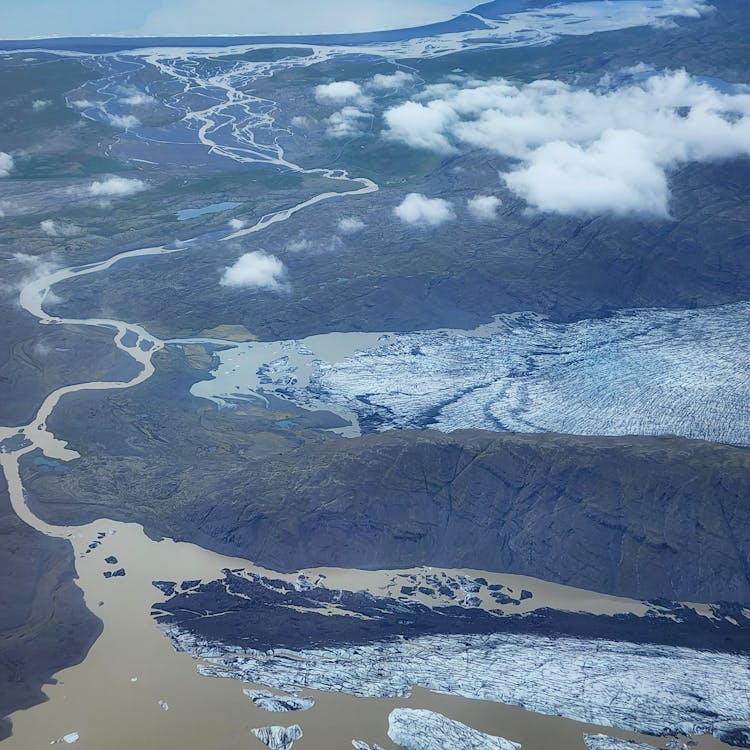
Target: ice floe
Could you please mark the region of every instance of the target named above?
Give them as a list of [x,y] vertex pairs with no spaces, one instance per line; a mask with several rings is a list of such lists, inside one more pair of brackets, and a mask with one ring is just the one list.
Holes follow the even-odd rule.
[[367,743],[359,740],[353,740],[352,745],[355,750],[385,750],[379,745],[375,744],[371,746]]
[[290,695],[285,695],[279,696],[267,691],[244,689],[243,692],[257,707],[270,712],[281,713],[285,712],[304,711],[308,710],[315,705],[315,700],[311,697],[298,697]]
[[584,740],[586,745],[589,750],[653,750],[653,746],[621,739],[602,734],[584,734]]
[[520,745],[503,738],[485,734],[435,712],[415,709],[396,709],[390,714],[388,735],[393,742],[408,750],[434,750],[439,747],[445,750],[519,750]]
[[79,734],[77,732],[73,732],[65,735],[57,739],[50,742],[51,745],[58,744],[74,744],[78,742],[80,738]]
[[298,724],[287,728],[279,726],[268,727],[253,729],[252,732],[257,738],[272,750],[290,750],[296,740],[302,739],[303,734],[302,730]]

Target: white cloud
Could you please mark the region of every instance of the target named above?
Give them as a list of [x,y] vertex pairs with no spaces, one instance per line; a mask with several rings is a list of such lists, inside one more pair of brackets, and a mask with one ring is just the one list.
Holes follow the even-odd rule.
[[32,108],[34,112],[39,112],[45,109],[53,103],[49,100],[41,100],[37,99],[32,102]]
[[77,100],[70,101],[70,105],[76,109],[81,110],[100,106],[99,104],[86,99],[81,99]]
[[130,106],[149,106],[155,104],[157,100],[152,96],[136,90],[130,92],[120,100],[121,103]]
[[14,160],[12,155],[5,152],[0,151],[0,178],[8,177],[13,170],[15,166]]
[[613,85],[609,79],[597,90],[578,89],[559,81],[538,81],[519,87],[499,78],[484,82],[471,80],[428,88],[421,98],[428,102],[408,102],[385,112],[386,137],[419,148],[447,154],[461,146],[481,147],[520,164],[501,175],[509,188],[537,209],[566,214],[612,213],[620,215],[633,213],[668,217],[669,196],[668,173],[678,165],[695,161],[708,161],[750,154],[750,94],[741,88],[725,94],[679,70]]
[[231,229],[236,231],[242,229],[246,226],[246,222],[240,219],[235,218],[228,221],[228,223]]
[[289,242],[286,246],[286,250],[294,253],[298,252],[302,252],[308,250],[312,247],[312,243],[307,239],[303,237],[300,237],[296,239]]
[[105,198],[110,197],[123,197],[135,194],[146,190],[148,187],[147,183],[139,179],[112,176],[99,181],[95,181],[81,192],[79,189],[73,189],[74,193],[87,195],[93,197]]
[[404,143],[413,147],[448,154],[455,150],[449,139],[448,133],[450,128],[458,119],[457,113],[446,103],[436,100],[426,105],[416,102],[408,102],[388,110],[383,115],[388,128],[385,134],[387,138]]
[[242,255],[233,266],[225,268],[221,280],[223,286],[239,288],[262,288],[274,290],[279,290],[283,288],[284,284],[283,280],[286,272],[283,262],[276,257],[263,251],[255,251]]
[[372,121],[372,115],[357,108],[352,106],[346,106],[341,110],[333,113],[327,120],[326,134],[330,137],[337,138],[348,138],[363,134],[366,130],[365,123]]
[[431,199],[419,193],[410,193],[394,210],[394,214],[402,221],[409,224],[424,227],[435,227],[455,218],[451,203],[439,198]]
[[318,85],[315,89],[315,98],[319,103],[338,106],[347,103],[355,103],[363,107],[370,102],[369,98],[365,95],[360,85],[353,81],[344,80],[346,81],[337,81],[327,84]]
[[71,223],[57,222],[53,220],[45,220],[40,223],[40,227],[43,233],[51,237],[70,237],[81,233],[81,228]]
[[125,130],[129,130],[140,126],[141,122],[135,115],[124,115],[107,113],[107,118],[110,124],[114,127],[121,128]]
[[468,210],[473,217],[478,220],[489,221],[495,219],[497,216],[498,209],[503,202],[495,196],[487,195],[477,195],[467,201]]
[[377,74],[370,80],[368,84],[371,88],[379,91],[388,92],[396,91],[415,81],[414,75],[398,69],[396,72],[390,75],[382,74]]
[[[12,284],[3,284],[4,291],[13,292],[18,292],[27,284],[52,273],[61,266],[53,253],[46,256],[36,256],[22,252],[17,252],[12,256],[15,261],[27,270],[22,277]],[[46,301],[51,303],[61,301],[60,298],[55,295],[50,290],[46,297]]]
[[338,223],[338,229],[342,234],[347,235],[355,234],[365,228],[365,222],[356,217],[342,217]]
[[566,214],[598,214],[609,212],[620,216],[630,214],[646,214],[667,217],[669,192],[666,173],[650,153],[646,137],[634,131],[612,131],[604,133],[597,141],[587,146],[558,141],[543,145],[532,154],[526,166],[504,175],[507,186],[530,204],[544,211]]
[[294,127],[304,129],[308,128],[312,125],[312,121],[308,117],[304,116],[296,116],[291,119],[291,125]]

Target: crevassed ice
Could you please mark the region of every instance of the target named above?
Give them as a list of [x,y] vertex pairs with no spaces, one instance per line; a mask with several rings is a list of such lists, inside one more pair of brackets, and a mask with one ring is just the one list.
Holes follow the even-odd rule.
[[750,320],[750,302],[707,309],[678,311],[655,309],[624,311],[610,318],[558,325],[534,314],[500,315],[484,336],[462,331],[431,331],[391,336],[377,347],[360,351],[338,363],[319,363],[307,386],[286,392],[299,406],[322,406],[341,413],[356,413],[361,423],[379,429],[432,427],[446,431],[462,428],[603,435],[668,434],[750,446],[750,357],[745,340]]

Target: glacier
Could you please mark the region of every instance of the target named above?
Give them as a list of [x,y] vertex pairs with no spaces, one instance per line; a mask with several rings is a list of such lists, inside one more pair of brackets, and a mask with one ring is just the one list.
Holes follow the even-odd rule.
[[[272,361],[259,367],[258,375],[265,374],[261,392],[274,393],[306,409],[328,409],[349,420],[354,415],[362,432],[388,429],[433,428],[447,432],[467,428],[522,432],[551,432],[592,435],[673,435],[750,446],[750,357],[745,340],[750,318],[750,302],[696,310],[638,309],[621,311],[606,318],[557,323],[533,313],[503,314],[476,331],[442,330],[380,335],[375,343],[337,361],[327,361],[312,350],[294,370],[286,360],[282,377],[270,377]],[[245,391],[257,393],[257,374],[248,389],[248,375],[238,364],[244,351],[250,356],[257,344],[242,344],[217,354],[223,394],[199,394],[227,404]]]
[[196,669],[204,676],[236,679],[291,692],[302,689],[345,693],[361,697],[405,697],[415,685],[441,693],[517,706],[537,713],[562,716],[576,721],[655,735],[720,735],[731,725],[737,737],[750,726],[750,656],[699,650],[684,647],[648,645],[603,640],[504,633],[424,636],[396,641],[314,649],[251,651],[204,640],[174,626],[163,628],[175,647],[201,660]]

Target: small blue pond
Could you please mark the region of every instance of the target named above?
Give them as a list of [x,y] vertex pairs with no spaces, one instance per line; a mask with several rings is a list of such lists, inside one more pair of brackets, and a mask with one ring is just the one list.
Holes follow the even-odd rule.
[[55,459],[51,459],[43,456],[37,456],[32,459],[32,463],[36,465],[51,469],[57,472],[64,472],[68,469],[65,463]]
[[200,216],[230,210],[238,207],[242,204],[231,202],[226,202],[222,203],[213,204],[200,208],[183,209],[177,212],[177,217],[178,221],[183,221],[199,217]]

